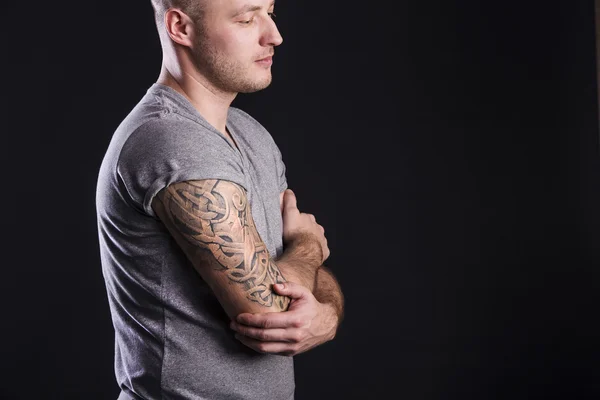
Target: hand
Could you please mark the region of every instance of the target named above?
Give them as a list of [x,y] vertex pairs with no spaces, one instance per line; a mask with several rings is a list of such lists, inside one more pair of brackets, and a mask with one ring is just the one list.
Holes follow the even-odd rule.
[[232,321],[230,326],[236,332],[236,338],[244,344],[258,352],[265,353],[292,356],[302,353],[334,338],[338,323],[337,316],[333,308],[327,304],[319,303],[308,289],[298,284],[286,281],[284,289],[274,285],[274,290],[278,293],[292,298],[288,311],[283,312],[261,313],[255,314],[243,313],[237,316],[237,321]]
[[297,207],[297,203],[295,195],[292,190],[286,189],[281,200],[283,227],[283,239],[284,243],[292,242],[305,233],[317,239],[320,245],[322,252],[322,259],[321,264],[329,257],[330,251],[328,247],[327,240],[324,234],[324,228],[316,222],[314,215],[305,213],[301,213]]

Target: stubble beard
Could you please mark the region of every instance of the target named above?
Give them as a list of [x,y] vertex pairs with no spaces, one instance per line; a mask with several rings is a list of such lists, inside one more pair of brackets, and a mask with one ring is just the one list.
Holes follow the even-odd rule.
[[270,85],[272,78],[270,73],[259,76],[258,72],[254,72],[255,65],[249,66],[238,60],[233,59],[217,51],[209,45],[208,40],[206,40],[203,32],[200,30],[195,33],[196,41],[192,53],[192,60],[195,66],[209,81],[213,85],[218,89],[224,92],[231,93],[251,93],[264,89]]

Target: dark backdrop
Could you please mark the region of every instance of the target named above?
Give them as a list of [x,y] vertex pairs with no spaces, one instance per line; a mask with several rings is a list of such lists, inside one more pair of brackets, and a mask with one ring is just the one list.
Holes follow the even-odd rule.
[[[262,122],[280,146],[301,211],[313,213],[325,228],[331,250],[330,266],[338,278],[346,297],[346,317],[335,340],[296,358],[297,399],[597,399],[600,395],[600,174],[593,1],[435,1],[339,2],[278,0],[276,14],[285,43],[276,50],[273,85],[260,93],[239,96],[234,103]],[[122,1],[7,2],[2,9],[2,81],[3,242],[0,397],[8,399],[115,399],[118,392],[113,373],[113,331],[99,262],[94,197],[98,168],[113,131],[158,76],[161,54],[149,0]]]

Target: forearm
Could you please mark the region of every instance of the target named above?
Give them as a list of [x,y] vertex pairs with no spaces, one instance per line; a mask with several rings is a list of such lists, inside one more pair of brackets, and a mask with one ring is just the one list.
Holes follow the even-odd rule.
[[290,263],[279,260],[276,264],[285,280],[299,284],[309,289],[313,293],[316,286],[317,269],[311,268],[305,268],[301,265],[294,265]]
[[331,271],[323,265],[316,269],[309,266],[298,265],[282,262],[277,262],[278,267],[285,279],[301,285],[309,289],[320,303],[327,304],[332,307],[337,317],[337,325],[341,324],[344,314],[344,297],[339,284]]
[[317,300],[321,303],[330,305],[334,310],[338,319],[337,326],[341,323],[344,316],[344,297],[339,284],[331,271],[323,265],[322,267],[317,270],[313,294]]
[[291,244],[287,246],[284,252],[278,259],[274,260],[282,275],[286,280],[299,284],[307,288],[313,293],[316,286],[317,273],[321,265],[322,255],[319,244],[309,236],[304,236],[299,238]]
[[306,235],[296,240],[287,246],[282,256],[274,261],[285,280],[297,283],[309,289],[313,294],[319,303],[326,304],[332,308],[337,318],[337,325],[342,322],[344,310],[344,298],[339,284],[330,270],[321,264],[322,254],[320,245],[310,236]]

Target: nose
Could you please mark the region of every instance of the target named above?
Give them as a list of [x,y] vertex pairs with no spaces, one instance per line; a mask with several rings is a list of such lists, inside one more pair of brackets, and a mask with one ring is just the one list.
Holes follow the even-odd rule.
[[266,46],[278,46],[283,43],[283,39],[278,29],[274,20],[269,17],[266,24],[265,23],[265,28],[262,36],[261,34],[262,41],[261,45]]

